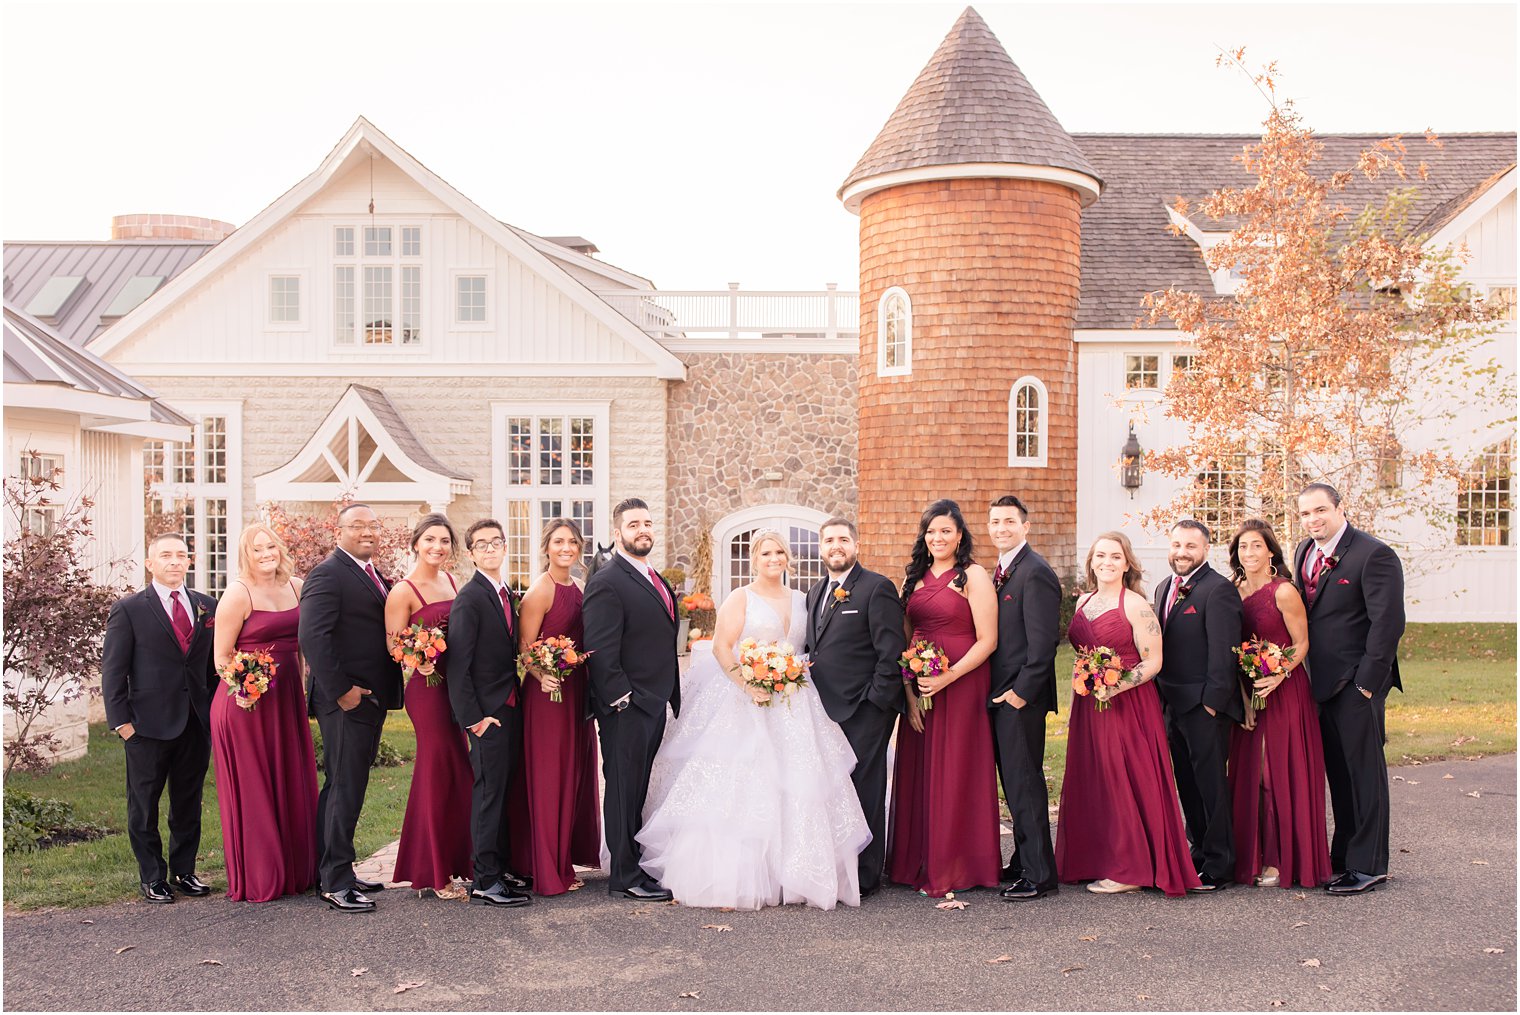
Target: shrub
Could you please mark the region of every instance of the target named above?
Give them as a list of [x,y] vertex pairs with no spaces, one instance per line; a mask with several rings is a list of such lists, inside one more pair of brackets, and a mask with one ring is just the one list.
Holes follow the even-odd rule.
[[63,800],[38,797],[32,794],[7,788],[4,792],[4,853],[30,852],[65,843],[98,839],[110,833],[110,829],[76,819],[73,805]]
[[[386,768],[403,766],[413,760],[413,755],[383,739],[382,738],[372,768]],[[320,729],[314,723],[312,727],[313,743],[317,768],[319,772],[324,768],[324,747]]]

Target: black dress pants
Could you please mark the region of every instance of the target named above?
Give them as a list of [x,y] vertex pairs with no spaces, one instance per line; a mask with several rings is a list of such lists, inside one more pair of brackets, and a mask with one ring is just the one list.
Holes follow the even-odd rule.
[[872,838],[858,858],[859,888],[865,892],[881,883],[886,857],[886,834],[887,748],[899,714],[883,709],[868,699],[861,702],[853,714],[840,725],[857,758],[851,778]]
[[1166,714],[1168,736],[1177,786],[1193,861],[1200,873],[1224,881],[1234,881],[1234,846],[1232,834],[1232,799],[1226,773],[1233,720],[1222,714],[1211,716],[1201,703],[1183,712],[1167,707]]
[[[202,794],[210,757],[210,733],[192,713],[180,735],[171,739],[156,739],[137,733],[124,742],[129,842],[139,866],[140,881],[145,884],[166,879],[170,873],[180,875],[194,874],[200,838]],[[170,851],[166,868],[159,826],[159,802],[166,784],[169,791],[168,825],[170,833]]]
[[996,760],[1014,830],[1015,849],[1013,861],[1028,880],[1039,887],[1056,887],[1057,879],[1049,824],[1048,795],[1043,766],[1046,731],[1046,711],[1042,704],[1030,701],[1021,709],[1002,703],[993,706],[990,715]]
[[[473,848],[473,869],[476,889],[486,890],[502,879],[509,842],[509,809],[506,805],[509,787],[515,775],[522,753],[523,731],[522,709],[504,704],[492,714],[502,725],[488,727],[480,738],[466,730],[473,778],[471,801],[471,825]],[[528,828],[516,829],[517,835],[528,835]]]
[[1333,871],[1353,870],[1370,875],[1386,875],[1389,861],[1389,785],[1384,751],[1386,691],[1368,700],[1354,684],[1350,682],[1320,706],[1320,723],[1334,826],[1329,852]]
[[332,893],[352,888],[355,880],[352,865],[355,859],[354,834],[363,804],[372,765],[378,752],[385,711],[365,700],[348,713],[334,706],[317,714],[324,747],[324,782],[318,797],[318,874],[321,891]]
[[640,867],[641,852],[635,837],[641,828],[653,760],[662,740],[666,723],[666,705],[661,701],[657,715],[649,715],[634,705],[598,718],[598,735],[602,753],[605,793],[603,804],[604,830],[610,857],[609,892],[636,887],[651,879]]

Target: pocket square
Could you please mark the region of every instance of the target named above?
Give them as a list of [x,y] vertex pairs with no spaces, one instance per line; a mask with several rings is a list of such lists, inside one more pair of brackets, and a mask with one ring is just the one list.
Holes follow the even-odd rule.
[[1197,614],[1196,608],[1192,606],[1188,606],[1183,612],[1185,616],[1186,615]]
[[1003,601],[1008,602],[1012,602],[1013,598],[1011,594],[1003,595]]
[[859,610],[841,610],[841,615],[847,615],[858,614]]
[[1349,580],[1350,579],[1342,578],[1338,580],[1337,584],[1342,585],[1347,585],[1351,584]]

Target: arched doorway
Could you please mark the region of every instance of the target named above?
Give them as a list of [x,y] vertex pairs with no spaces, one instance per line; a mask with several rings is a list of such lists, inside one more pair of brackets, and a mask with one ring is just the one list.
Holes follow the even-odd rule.
[[789,504],[776,504],[748,508],[726,516],[713,527],[714,564],[713,585],[715,602],[721,603],[727,594],[750,581],[749,558],[751,538],[758,532],[768,529],[778,531],[788,541],[792,566],[791,587],[806,590],[824,574],[819,548],[819,527],[829,516],[816,510]]

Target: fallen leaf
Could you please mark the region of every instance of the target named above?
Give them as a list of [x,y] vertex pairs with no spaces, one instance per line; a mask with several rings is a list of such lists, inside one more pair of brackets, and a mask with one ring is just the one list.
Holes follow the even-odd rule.
[[700,999],[701,995],[701,991],[689,991],[685,992],[681,992],[679,995],[680,998],[685,998]]
[[1331,992],[1332,988],[1327,985],[1319,984],[1319,989],[1326,992]]
[[1308,926],[1310,924],[1306,921],[1299,921],[1294,923],[1292,929],[1296,929]]
[[1480,792],[1476,790],[1465,793],[1465,795],[1469,797],[1476,798],[1480,798]]
[[1413,852],[1410,849],[1401,847],[1398,852],[1406,854]]
[[221,966],[225,964],[219,960],[213,959],[202,959],[199,964],[206,965]]
[[1454,776],[1448,773],[1442,776],[1443,780],[1453,780]]
[[1280,999],[1274,999],[1268,1002],[1268,1006],[1272,1008],[1280,1008],[1285,1006],[1286,1002]]
[[1073,972],[1087,969],[1082,965],[1074,965],[1061,969],[1062,975],[1068,975]]
[[78,922],[82,924],[92,925],[96,922],[92,919],[84,919]]
[[718,912],[733,912],[736,910],[731,907],[719,907]]
[[1301,962],[1301,966],[1312,968],[1321,968],[1321,961],[1317,958],[1309,958]]
[[351,976],[356,977],[361,976],[369,971],[367,967],[357,967],[352,969],[351,970]]
[[1473,865],[1489,865],[1488,861],[1480,859],[1476,859],[1470,862]]
[[680,905],[679,900],[672,899],[665,902],[664,905],[668,907],[675,907]]
[[969,904],[964,901],[947,897],[945,900],[936,904],[936,909],[947,910],[965,910]]
[[1097,942],[1099,935],[1085,935],[1079,937],[1079,941],[1086,942]]
[[1408,781],[1408,785],[1413,786],[1420,785],[1420,781],[1415,780]]
[[652,909],[645,907],[638,907],[630,910],[629,915],[632,917],[636,917],[648,915],[652,913]]
[[1147,1000],[1151,999],[1150,996],[1142,993],[1136,995],[1137,1000]]
[[128,951],[133,950],[138,946],[135,945],[128,945],[115,949],[114,955],[120,955]]
[[1305,900],[1307,897],[1306,893],[1302,892],[1297,892],[1294,897],[1298,900]]
[[1474,736],[1463,735],[1459,735],[1452,743],[1451,746],[1456,747],[1471,742],[1475,742],[1478,738]]
[[730,925],[722,924],[706,924],[700,929],[706,929],[718,932],[729,932],[733,929]]
[[393,990],[393,994],[399,994],[423,986],[428,981],[404,981],[398,983]]
[[1143,954],[1139,957],[1143,960],[1147,960],[1151,959],[1151,954]]
[[1004,963],[1013,961],[1013,957],[1007,954],[1003,954],[991,959],[984,960],[986,964],[992,965]]
[[1495,955],[1504,953],[1504,948],[1490,947],[1483,948],[1484,954],[1493,954]]
[[1398,781],[1402,782],[1407,781],[1403,776],[1397,775],[1393,775],[1392,778],[1393,781]]

